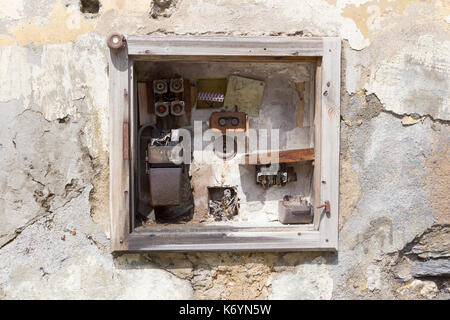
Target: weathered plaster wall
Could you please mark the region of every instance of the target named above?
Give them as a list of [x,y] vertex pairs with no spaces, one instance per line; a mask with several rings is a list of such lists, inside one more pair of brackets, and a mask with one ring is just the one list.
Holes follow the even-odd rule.
[[[0,298],[259,298],[282,299],[401,298],[450,298],[449,162],[450,4],[448,0],[330,0],[326,1],[256,0],[167,0],[149,1],[102,0],[97,14],[81,13],[77,0],[0,0],[0,217]],[[340,249],[338,253],[231,253],[124,255],[115,258],[109,254],[108,171],[108,75],[106,35],[113,30],[125,33],[148,34],[152,33],[317,36],[339,36],[343,38],[340,198]]]

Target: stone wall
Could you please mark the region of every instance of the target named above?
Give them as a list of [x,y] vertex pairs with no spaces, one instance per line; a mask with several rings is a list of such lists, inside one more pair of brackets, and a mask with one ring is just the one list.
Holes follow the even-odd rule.
[[[441,299],[450,297],[449,139],[450,101],[450,4],[448,0],[303,0],[142,0],[136,1],[114,0],[87,1],[68,0],[0,0],[0,214],[0,298],[59,298],[254,299],[341,299],[345,298],[370,299]],[[266,253],[130,254],[113,256],[109,253],[108,76],[106,37],[112,30],[128,34],[203,34],[311,36],[340,36],[343,40],[341,122],[339,252]]]

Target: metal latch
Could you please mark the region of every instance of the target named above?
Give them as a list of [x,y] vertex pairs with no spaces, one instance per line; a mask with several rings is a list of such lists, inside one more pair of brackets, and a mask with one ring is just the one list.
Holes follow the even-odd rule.
[[330,203],[327,199],[324,203],[325,204],[322,204],[316,207],[317,209],[324,208],[325,208],[325,212],[328,213],[332,212],[331,211],[330,207]]

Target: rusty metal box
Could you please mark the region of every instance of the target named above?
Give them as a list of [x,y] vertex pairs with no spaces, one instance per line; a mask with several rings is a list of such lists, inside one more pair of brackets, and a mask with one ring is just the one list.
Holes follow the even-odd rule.
[[[147,155],[148,153],[148,162],[152,164],[168,164],[173,163],[173,158],[172,154],[174,150],[177,147],[173,146],[150,146],[149,145]],[[174,159],[177,160],[179,159]]]
[[279,217],[279,221],[283,224],[308,224],[313,222],[313,213],[312,206],[303,204],[296,201],[286,201],[282,200],[284,201],[279,201],[279,209],[278,213]]
[[164,206],[181,205],[181,192],[182,172],[182,168],[175,167],[175,168],[149,168],[150,190],[150,202],[152,206]]

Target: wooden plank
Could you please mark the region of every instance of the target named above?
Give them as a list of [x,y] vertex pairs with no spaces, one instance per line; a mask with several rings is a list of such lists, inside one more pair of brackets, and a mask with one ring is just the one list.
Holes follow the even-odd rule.
[[310,146],[314,148],[315,130],[315,125],[314,121],[315,117],[315,94],[316,88],[315,84],[316,74],[316,69],[317,63],[321,63],[322,58],[318,58],[315,64],[309,66],[310,74],[310,80],[307,84],[308,92],[307,98],[308,97],[307,119],[307,123],[309,127],[310,137]]
[[[284,230],[274,230],[270,227],[257,230],[222,231],[218,230],[197,231],[189,230],[173,232],[152,232],[139,235],[130,233],[130,187],[133,153],[130,154],[130,160],[123,159],[124,136],[123,123],[134,122],[137,118],[137,108],[129,109],[131,98],[132,106],[137,106],[137,84],[134,77],[132,60],[128,61],[128,54],[138,54],[136,44],[131,44],[128,53],[126,49],[110,53],[110,183],[111,245],[112,251],[222,251],[323,250],[332,250],[337,249],[339,178],[339,129],[340,87],[340,40],[336,38],[288,39],[257,37],[254,43],[242,43],[250,39],[227,37],[236,40],[231,42],[223,37],[219,40],[208,37],[195,44],[190,40],[186,42],[182,36],[183,41],[171,43],[169,37],[163,36],[155,42],[153,36],[140,36],[139,45],[150,45],[161,53],[145,52],[143,56],[133,55],[135,59],[176,59],[180,60],[189,57],[186,61],[198,61],[201,56],[220,61],[239,61],[278,62],[301,61],[303,54],[312,61],[317,61],[316,57],[323,57],[323,61],[318,63],[314,77],[317,85],[315,89],[314,150],[311,160],[315,158],[314,181],[314,194],[317,205],[326,200],[330,200],[331,214],[319,216],[318,231],[303,230],[299,232]],[[136,131],[130,124],[130,148],[134,148]],[[152,97],[152,86],[147,84],[147,98]],[[292,53],[293,46],[298,46],[299,50]],[[284,41],[292,43],[283,48]],[[309,45],[304,41],[312,41]],[[212,47],[208,41],[213,41]]]
[[137,85],[138,96],[139,112],[139,122],[140,126],[150,123],[151,123],[151,118],[149,110],[148,97],[147,82],[139,82]]
[[130,223],[130,227],[128,231],[131,232],[135,227],[135,217],[131,213],[136,213],[136,196],[137,184],[136,169],[138,166],[137,152],[138,140],[138,87],[134,59],[129,59],[129,83],[130,101],[132,102],[129,109],[130,133],[130,138],[129,175],[130,196],[129,194],[130,204],[129,209],[130,211],[128,215]]
[[147,81],[147,88],[148,106],[148,110],[149,114],[155,114],[154,102],[153,85],[153,81]]
[[323,214],[320,222],[321,242],[321,246],[331,246],[337,250],[338,244],[338,211],[339,189],[339,174],[340,122],[340,75],[341,43],[339,38],[324,38],[324,54],[322,64],[321,95],[322,99],[321,114],[322,119],[321,123],[322,129],[321,144],[322,148],[321,155],[321,160],[322,164],[321,169],[321,198],[322,204],[326,200],[330,201],[331,214]]
[[191,91],[190,93],[191,99],[191,109],[196,108],[197,98],[197,87],[194,85],[190,87]]
[[297,105],[296,112],[296,125],[299,127],[303,127],[304,123],[305,102],[305,82],[296,82],[295,85],[297,91],[299,96],[299,101]]
[[316,66],[315,73],[315,96],[314,119],[314,144],[315,156],[313,176],[313,187],[314,221],[314,225],[317,230],[319,229],[320,216],[322,211],[316,207],[321,204],[321,149],[322,151],[321,144],[322,139],[321,128],[321,105],[322,101],[321,96],[322,80],[322,62],[323,61],[319,60]]
[[148,55],[170,55],[177,56],[181,55],[192,56],[275,56],[281,57],[286,56],[296,57],[301,56],[323,56],[323,43],[322,38],[312,38],[276,37],[264,36],[256,37],[208,36],[197,36],[153,35],[149,36],[141,35],[127,35],[126,38],[129,55],[139,55],[143,56]]
[[126,248],[131,251],[138,252],[161,251],[246,251],[270,251],[281,250],[285,251],[306,250],[320,250],[325,248],[320,248],[320,233],[317,231],[288,231],[284,231],[248,232],[249,231],[235,232],[199,232],[191,233],[187,232],[169,233],[158,233],[141,235],[139,234],[132,234],[126,240]]
[[316,56],[236,56],[232,55],[228,56],[212,55],[153,55],[149,54],[147,55],[134,55],[133,58],[136,61],[150,61],[154,62],[159,61],[184,62],[236,62],[263,63],[293,63],[300,64],[304,63],[306,65],[309,63],[318,61]]
[[[306,149],[302,149],[284,150],[278,152],[278,163],[289,163],[306,161],[310,161],[314,160],[315,155],[314,154],[314,148],[310,148]],[[271,163],[272,152],[265,153],[257,153],[257,164],[264,164]],[[255,159],[255,154],[246,154],[244,158],[244,164],[254,164],[256,163],[250,163],[251,159]],[[276,155],[276,153],[273,154]]]
[[270,232],[295,231],[299,232],[306,231],[313,231],[311,224],[302,224],[280,225],[269,226],[265,225],[243,226],[242,224],[238,226],[234,225],[219,225],[199,223],[190,223],[188,224],[156,224],[138,228],[134,231],[135,234],[148,235],[152,235],[158,233],[164,234],[169,233],[190,233],[188,234],[197,233],[214,233],[212,232],[225,233],[250,232],[261,232],[259,233]]
[[114,251],[124,249],[123,243],[129,229],[129,171],[128,160],[123,159],[123,123],[129,122],[129,115],[128,111],[129,101],[128,88],[129,90],[128,61],[128,56],[126,50],[111,51],[109,57],[109,103],[110,147],[110,204],[111,226],[111,250]]
[[129,127],[128,123],[123,123],[123,159],[128,161],[130,152],[129,149]]

